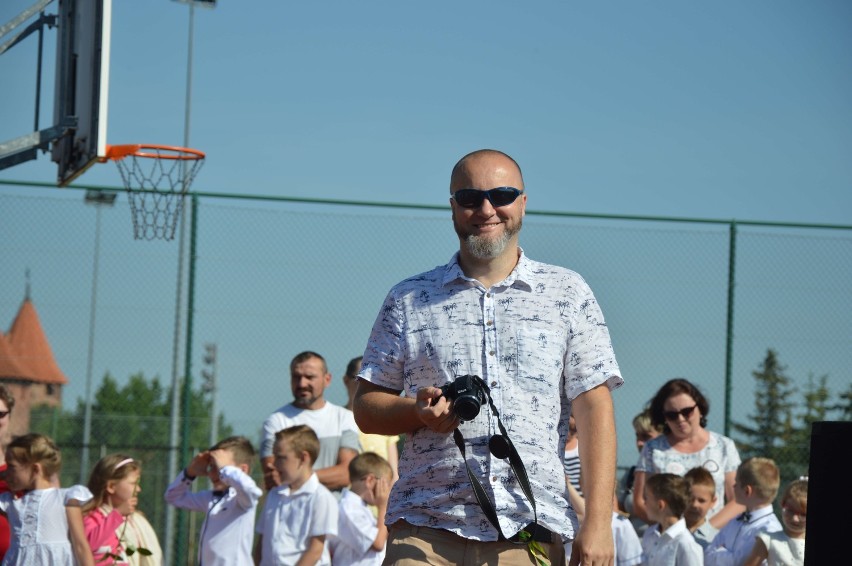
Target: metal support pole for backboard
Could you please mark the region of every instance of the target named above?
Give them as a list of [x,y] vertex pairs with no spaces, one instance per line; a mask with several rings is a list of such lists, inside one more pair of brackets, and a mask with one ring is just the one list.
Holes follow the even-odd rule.
[[736,259],[737,222],[731,221],[729,228],[729,255],[728,278],[727,315],[725,363],[725,399],[724,422],[724,434],[730,437],[731,419],[732,373],[734,314],[734,298]]

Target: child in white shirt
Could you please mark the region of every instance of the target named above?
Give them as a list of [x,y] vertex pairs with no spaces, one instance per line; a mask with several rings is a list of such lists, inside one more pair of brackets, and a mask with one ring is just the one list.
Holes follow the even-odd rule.
[[658,524],[647,529],[643,536],[642,543],[644,555],[642,564],[649,566],[703,566],[702,550],[687,528],[683,515],[688,504],[689,496],[687,481],[682,477],[672,474],[662,473],[653,475],[645,482],[644,493],[647,514],[650,520]]
[[[387,527],[384,523],[393,473],[391,466],[383,457],[368,451],[356,457],[349,464],[350,488],[344,489],[339,504],[338,533],[333,539],[332,550],[332,566],[380,566],[384,557],[388,531]],[[375,505],[378,516],[374,517],[369,505]]]
[[277,432],[273,444],[273,460],[269,465],[274,467],[282,484],[269,490],[256,530],[259,535],[255,548],[255,562],[261,566],[319,565],[330,566],[331,562],[327,539],[337,534],[338,512],[337,500],[327,488],[320,483],[318,477],[313,471],[313,465],[319,455],[320,443],[314,431],[306,425],[296,425]]
[[777,494],[780,481],[780,473],[775,463],[769,458],[753,457],[742,462],[737,470],[734,491],[737,502],[746,506],[746,512],[726,524],[705,550],[705,565],[710,566],[742,566],[751,552],[758,533],[774,533],[782,530],[782,526],[772,510],[772,503]]
[[[244,437],[238,436],[224,439],[206,451],[195,456],[190,464],[168,487],[165,493],[166,502],[179,508],[206,513],[198,549],[198,561],[205,566],[253,566],[252,545],[257,504],[263,492],[249,475],[250,465],[256,454],[251,442]],[[201,475],[208,475],[214,489],[195,492],[191,490],[192,480]]]
[[789,483],[782,496],[781,500],[783,531],[772,533],[759,533],[751,553],[744,563],[745,566],[758,566],[766,561],[771,566],[804,566],[807,504],[808,478],[801,478]]
[[688,483],[690,494],[689,504],[684,513],[684,517],[687,527],[702,549],[706,548],[719,531],[706,519],[707,513],[714,508],[717,500],[715,480],[710,472],[701,466],[689,470],[684,477]]

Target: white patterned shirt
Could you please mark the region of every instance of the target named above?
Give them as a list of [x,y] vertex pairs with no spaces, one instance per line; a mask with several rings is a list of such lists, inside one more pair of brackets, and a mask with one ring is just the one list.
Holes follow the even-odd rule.
[[713,477],[715,485],[716,504],[707,514],[708,519],[720,511],[725,503],[725,473],[735,472],[741,462],[739,454],[733,441],[727,437],[709,430],[709,438],[705,447],[695,453],[684,453],[673,448],[664,434],[645,442],[635,471],[644,471],[648,475],[659,473],[669,473],[681,476],[694,467],[704,467]]
[[645,532],[642,539],[643,555],[642,565],[650,566],[703,566],[704,562],[702,548],[694,539],[686,526],[685,519],[681,519],[661,533],[659,524],[649,527]]
[[[574,271],[529,260],[521,251],[518,264],[507,278],[488,289],[463,274],[456,254],[449,263],[403,281],[390,290],[374,325],[359,377],[381,387],[399,391],[413,399],[421,387],[446,385],[465,374],[478,375],[490,386],[492,397],[510,437],[524,462],[536,503],[539,523],[569,540],[573,538],[577,518],[568,503],[562,462],[571,400],[602,383],[613,389],[623,384],[602,313],[587,283]],[[386,523],[391,524],[402,519],[412,524],[448,530],[466,538],[494,542],[499,537],[477,503],[461,455],[451,436],[423,428],[407,435],[399,466],[400,478],[392,489]],[[467,460],[494,504],[504,536],[510,537],[534,520],[533,512],[508,463],[489,454],[488,439],[498,432],[496,419],[485,406],[476,418],[459,426],[466,440]]]

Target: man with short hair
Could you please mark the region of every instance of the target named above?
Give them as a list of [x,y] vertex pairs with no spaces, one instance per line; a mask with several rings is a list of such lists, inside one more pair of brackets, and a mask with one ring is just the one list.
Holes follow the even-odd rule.
[[[390,291],[376,320],[364,357],[354,409],[358,424],[363,432],[407,435],[400,463],[400,478],[392,490],[387,517],[391,527],[385,564],[407,565],[421,562],[531,564],[542,554],[529,541],[539,543],[553,565],[564,562],[563,542],[573,542],[572,565],[610,565],[614,554],[611,524],[615,469],[615,430],[611,390],[622,384],[606,324],[592,292],[582,278],[571,270],[530,260],[518,245],[527,198],[520,168],[510,156],[496,150],[480,150],[464,156],[454,167],[450,182],[452,217],[461,248],[448,264],[402,281]],[[562,460],[570,414],[577,422],[586,505],[585,523],[578,532],[575,513],[568,504]],[[441,389],[463,375],[477,375],[488,388],[503,427],[486,402],[477,416],[461,422]],[[527,483],[495,445],[506,444],[502,431],[506,431],[526,469]],[[483,487],[478,494],[469,477],[477,478]],[[458,432],[462,434],[466,457],[460,453]],[[486,502],[495,512],[482,511],[483,491]],[[527,498],[525,482],[533,496],[535,508]]]
[[290,365],[291,385],[294,401],[280,408],[267,418],[263,425],[260,447],[260,454],[265,488],[269,490],[280,483],[273,464],[274,458],[272,451],[276,432],[298,424],[304,424],[312,428],[320,439],[320,454],[313,466],[321,483],[334,492],[349,485],[348,463],[359,453],[358,430],[351,411],[327,401],[324,397],[324,391],[330,384],[332,376],[328,371],[325,359],[315,352],[305,351],[293,358]]

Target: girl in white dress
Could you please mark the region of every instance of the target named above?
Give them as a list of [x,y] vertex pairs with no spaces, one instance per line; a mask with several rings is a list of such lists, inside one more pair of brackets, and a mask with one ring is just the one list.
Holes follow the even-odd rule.
[[759,566],[765,559],[768,566],[804,566],[808,479],[804,477],[787,484],[781,499],[783,531],[772,533],[759,533],[750,556],[746,560],[743,566]]
[[13,440],[6,449],[5,456],[7,464],[6,479],[10,492],[0,494],[0,512],[7,515],[11,529],[11,546],[3,561],[3,566],[69,565],[94,566],[94,559],[84,534],[81,505],[93,497],[91,493],[85,486],[76,486],[66,489],[59,488],[53,480],[57,478],[61,465],[61,453],[50,438],[39,434],[28,434]]

